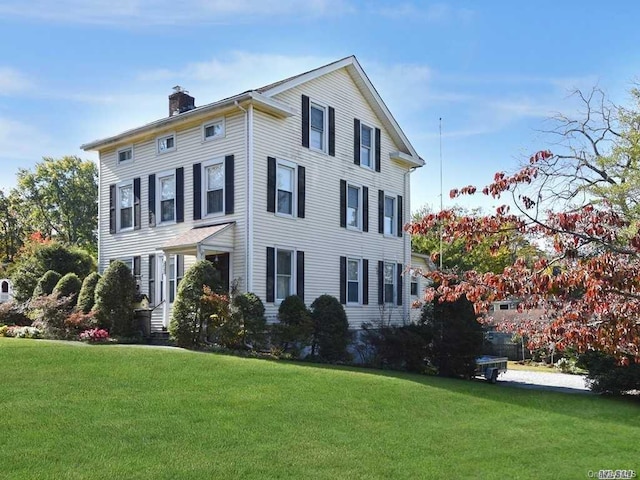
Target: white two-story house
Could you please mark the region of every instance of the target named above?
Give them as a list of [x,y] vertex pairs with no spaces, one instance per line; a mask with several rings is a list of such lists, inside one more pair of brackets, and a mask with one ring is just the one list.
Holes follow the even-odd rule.
[[424,163],[400,128],[353,55],[308,72],[196,108],[194,98],[178,87],[169,98],[169,117],[82,146],[83,150],[99,151],[99,268],[102,272],[114,258],[126,262],[135,274],[141,292],[148,295],[153,306],[152,328],[157,331],[167,329],[179,282],[186,268],[198,259],[211,260],[225,286],[235,281],[241,291],[255,292],[265,304],[268,318],[275,321],[279,304],[287,295],[300,295],[308,305],[321,294],[332,294],[344,304],[351,328],[359,328],[362,322],[376,322],[382,318],[400,323],[409,319],[410,282],[402,280],[410,260],[410,240],[402,227],[409,215],[410,173]]

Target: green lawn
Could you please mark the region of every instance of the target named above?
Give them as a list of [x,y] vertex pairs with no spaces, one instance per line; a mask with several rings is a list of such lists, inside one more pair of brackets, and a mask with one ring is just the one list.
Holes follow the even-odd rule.
[[640,469],[640,404],[626,400],[517,389],[480,382],[460,381],[384,372],[239,358],[178,350],[129,346],[98,346],[0,338],[0,404],[3,412],[0,430],[0,477],[10,479],[69,479],[92,478],[116,479],[345,478],[415,478],[542,479],[586,478],[590,469]]

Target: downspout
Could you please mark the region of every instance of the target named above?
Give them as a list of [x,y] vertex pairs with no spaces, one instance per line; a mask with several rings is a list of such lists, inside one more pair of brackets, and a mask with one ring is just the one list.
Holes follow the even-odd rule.
[[[410,322],[410,317],[409,313],[410,305],[410,296],[411,278],[409,272],[411,261],[411,253],[410,248],[411,242],[410,235],[406,232],[404,233],[403,252],[405,271],[405,280],[403,283],[403,315],[404,323],[406,324]],[[411,215],[410,202],[410,186],[409,175],[415,171],[418,167],[413,167],[404,173],[404,185],[405,205],[402,207],[406,210],[408,209]]]
[[254,174],[253,155],[253,105],[249,105],[248,110],[241,106],[236,99],[235,105],[244,112],[245,118],[245,144],[246,150],[245,154],[247,167],[245,182],[247,205],[245,211],[245,276],[246,274],[245,286],[246,292],[253,292],[253,191],[253,178]]

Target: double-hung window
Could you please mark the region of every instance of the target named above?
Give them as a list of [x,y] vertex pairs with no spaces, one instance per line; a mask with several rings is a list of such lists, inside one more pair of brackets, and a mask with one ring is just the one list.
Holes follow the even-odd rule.
[[384,201],[384,235],[395,235],[396,215],[396,201],[395,197],[391,196],[385,196]]
[[157,138],[156,143],[157,141],[157,153],[159,154],[168,152],[176,150],[175,134],[168,134],[170,135],[165,135]]
[[372,152],[373,150],[373,129],[361,123],[360,148],[360,165],[369,168],[373,168],[372,158],[373,156]]
[[276,249],[276,301],[281,301],[293,294],[294,276],[294,253],[292,250]]
[[276,181],[277,195],[276,199],[277,203],[276,208],[277,213],[288,215],[293,215],[294,209],[294,190],[295,168],[289,165],[281,163],[278,163],[277,168]]
[[224,163],[222,158],[203,164],[204,173],[203,178],[203,189],[205,193],[204,204],[204,211],[206,215],[218,214],[224,212],[224,194],[225,176]]
[[361,281],[361,263],[360,259],[348,258],[347,261],[347,303],[354,304],[360,303]]
[[176,193],[175,170],[158,175],[158,189],[160,193],[158,200],[159,204],[157,209],[160,213],[160,223],[174,222],[176,218],[175,203]]
[[410,295],[413,296],[418,296],[419,281],[418,277],[418,273],[412,270],[411,269],[410,276]]
[[310,129],[309,133],[310,147],[318,150],[325,151],[326,145],[325,135],[326,131],[326,114],[325,107],[312,103],[310,106],[310,123],[309,127]]
[[361,188],[350,184],[347,184],[347,209],[346,216],[348,228],[357,229],[362,229],[362,224],[361,219],[362,215],[361,202]]
[[396,264],[391,262],[384,262],[384,303],[394,303],[395,298],[396,280]]
[[117,200],[118,212],[117,217],[118,223],[117,227],[118,231],[133,229],[134,225],[134,197],[133,182],[131,181],[121,183],[117,187]]

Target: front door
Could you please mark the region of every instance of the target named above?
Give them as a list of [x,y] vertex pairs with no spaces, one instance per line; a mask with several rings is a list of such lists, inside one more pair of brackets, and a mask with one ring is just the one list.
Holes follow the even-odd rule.
[[230,253],[219,253],[221,254],[209,255],[205,256],[206,260],[213,264],[216,271],[216,279],[219,284],[224,292],[228,292],[230,285],[229,267],[230,259]]

